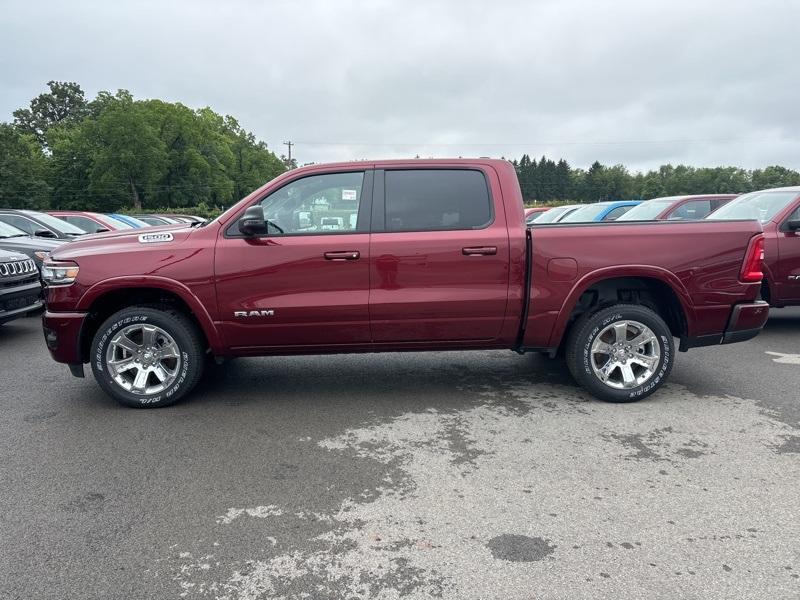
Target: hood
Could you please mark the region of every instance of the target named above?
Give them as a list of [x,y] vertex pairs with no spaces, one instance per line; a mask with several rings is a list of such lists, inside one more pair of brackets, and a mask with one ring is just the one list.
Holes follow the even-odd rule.
[[8,250],[16,250],[14,249],[37,251],[45,251],[50,252],[66,244],[69,240],[60,239],[42,238],[27,236],[20,237],[0,238],[0,248],[4,248]]
[[28,256],[20,253],[6,250],[0,248],[0,262],[7,262],[21,260],[28,260]]
[[[128,252],[135,249],[151,248],[179,244],[188,238],[195,229],[184,223],[164,226],[119,230],[85,235],[60,246],[51,253],[51,257],[56,260],[68,260],[87,255],[110,254],[120,251]],[[155,234],[170,234],[173,239],[161,240],[147,237]]]

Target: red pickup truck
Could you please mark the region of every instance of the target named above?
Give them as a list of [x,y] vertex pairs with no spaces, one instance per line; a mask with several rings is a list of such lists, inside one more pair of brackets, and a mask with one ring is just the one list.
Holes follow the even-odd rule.
[[757,191],[743,195],[713,212],[706,218],[710,220],[757,219],[762,223],[765,239],[765,261],[761,297],[775,308],[800,305],[800,187],[796,186]]
[[654,392],[666,379],[675,361],[674,337],[680,339],[680,349],[746,340],[757,335],[768,317],[768,306],[758,300],[764,239],[759,221],[557,224],[526,228],[521,194],[514,167],[504,160],[456,160],[360,162],[311,166],[285,172],[209,223],[99,234],[55,250],[43,270],[47,307],[43,320],[46,342],[55,360],[69,364],[74,375],[83,376],[83,364],[89,362],[98,383],[111,395],[128,406],[153,407],[171,404],[198,384],[206,360],[239,356],[392,351],[504,349],[559,354],[562,349],[575,379],[600,399],[619,402],[638,400]]

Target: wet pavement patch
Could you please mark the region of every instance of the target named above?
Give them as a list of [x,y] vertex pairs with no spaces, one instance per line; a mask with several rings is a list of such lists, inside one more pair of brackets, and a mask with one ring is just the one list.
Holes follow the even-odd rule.
[[510,534],[505,534],[490,539],[487,546],[491,551],[494,558],[514,562],[530,562],[541,561],[553,554],[557,546],[552,544],[547,539]]

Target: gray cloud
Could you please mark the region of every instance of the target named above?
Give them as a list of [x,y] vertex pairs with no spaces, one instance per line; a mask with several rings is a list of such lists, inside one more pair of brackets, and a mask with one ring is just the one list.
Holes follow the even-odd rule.
[[11,119],[11,112],[42,90],[47,79],[77,80],[91,95],[101,89],[128,88],[137,97],[157,97],[231,114],[280,152],[283,139],[294,139],[300,162],[379,157],[548,154],[584,167],[596,159],[643,169],[667,162],[755,167],[778,163],[800,169],[800,80],[795,58],[800,54],[800,4],[790,0],[727,0],[477,2],[472,0],[338,1],[190,2],[6,2],[0,29],[0,119]]

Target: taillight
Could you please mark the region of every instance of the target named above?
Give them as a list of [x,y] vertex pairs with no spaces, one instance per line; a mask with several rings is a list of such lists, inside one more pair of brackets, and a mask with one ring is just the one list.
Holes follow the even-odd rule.
[[750,283],[759,282],[763,280],[763,274],[762,270],[765,253],[765,239],[762,233],[751,238],[742,267],[740,278],[742,282]]

